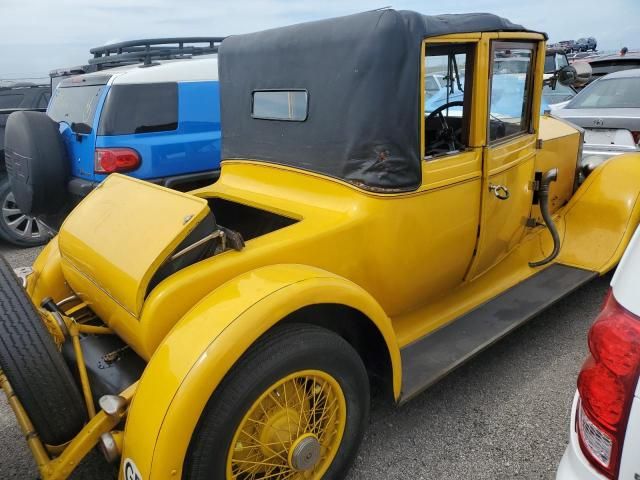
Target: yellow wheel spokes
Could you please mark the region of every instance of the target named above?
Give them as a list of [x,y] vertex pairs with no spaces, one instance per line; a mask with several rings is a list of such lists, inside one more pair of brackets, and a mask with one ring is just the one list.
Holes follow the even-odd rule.
[[315,370],[304,370],[287,376],[272,385],[256,400],[237,427],[227,458],[227,478],[241,480],[275,480],[320,479],[330,466],[340,446],[346,423],[346,403],[344,395],[337,381],[327,373]]

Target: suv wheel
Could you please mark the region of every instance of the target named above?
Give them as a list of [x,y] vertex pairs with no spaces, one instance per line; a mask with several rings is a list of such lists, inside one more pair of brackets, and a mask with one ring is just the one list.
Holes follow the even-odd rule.
[[0,236],[9,242],[17,246],[26,247],[38,246],[46,243],[50,238],[49,231],[34,217],[22,213],[16,204],[14,195],[10,188],[9,179],[3,175],[0,179]]

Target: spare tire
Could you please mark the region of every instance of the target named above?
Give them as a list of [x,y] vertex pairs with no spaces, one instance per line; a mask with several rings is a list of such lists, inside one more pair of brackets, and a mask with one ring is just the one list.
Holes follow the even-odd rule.
[[17,111],[8,116],[5,132],[5,159],[7,172],[16,203],[23,213],[33,215],[51,214],[56,213],[64,206],[68,197],[67,188],[70,167],[65,148],[59,129],[59,125],[44,113],[32,111]]
[[70,440],[82,429],[87,417],[85,406],[78,387],[62,355],[58,350],[35,308],[13,271],[4,258],[0,256],[0,367],[11,384],[15,393],[26,411],[42,441],[50,445],[60,445]]

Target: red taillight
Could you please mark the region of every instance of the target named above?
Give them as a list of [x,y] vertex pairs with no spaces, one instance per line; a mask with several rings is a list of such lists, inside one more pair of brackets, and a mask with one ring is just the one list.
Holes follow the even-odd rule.
[[637,145],[640,144],[640,131],[631,131],[631,133],[633,137],[634,141]]
[[582,451],[592,464],[609,478],[616,478],[626,426],[640,368],[640,319],[619,305],[610,291],[602,310],[589,331],[588,341],[591,355],[584,364],[578,378],[578,388],[580,399],[577,415],[578,434]]
[[140,165],[140,156],[135,150],[127,148],[98,148],[95,150],[94,167],[95,173],[102,173],[125,172],[131,171],[137,169]]

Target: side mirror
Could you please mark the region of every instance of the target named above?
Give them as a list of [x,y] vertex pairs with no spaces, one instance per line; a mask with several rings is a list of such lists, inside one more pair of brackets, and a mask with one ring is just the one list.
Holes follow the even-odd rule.
[[587,84],[592,75],[592,70],[590,64],[586,62],[577,62],[571,65],[568,65],[559,70],[557,74],[557,79],[559,83],[566,86],[581,87]]
[[557,80],[560,84],[566,86],[572,86],[577,79],[577,72],[573,66],[568,65],[561,68],[557,73]]

